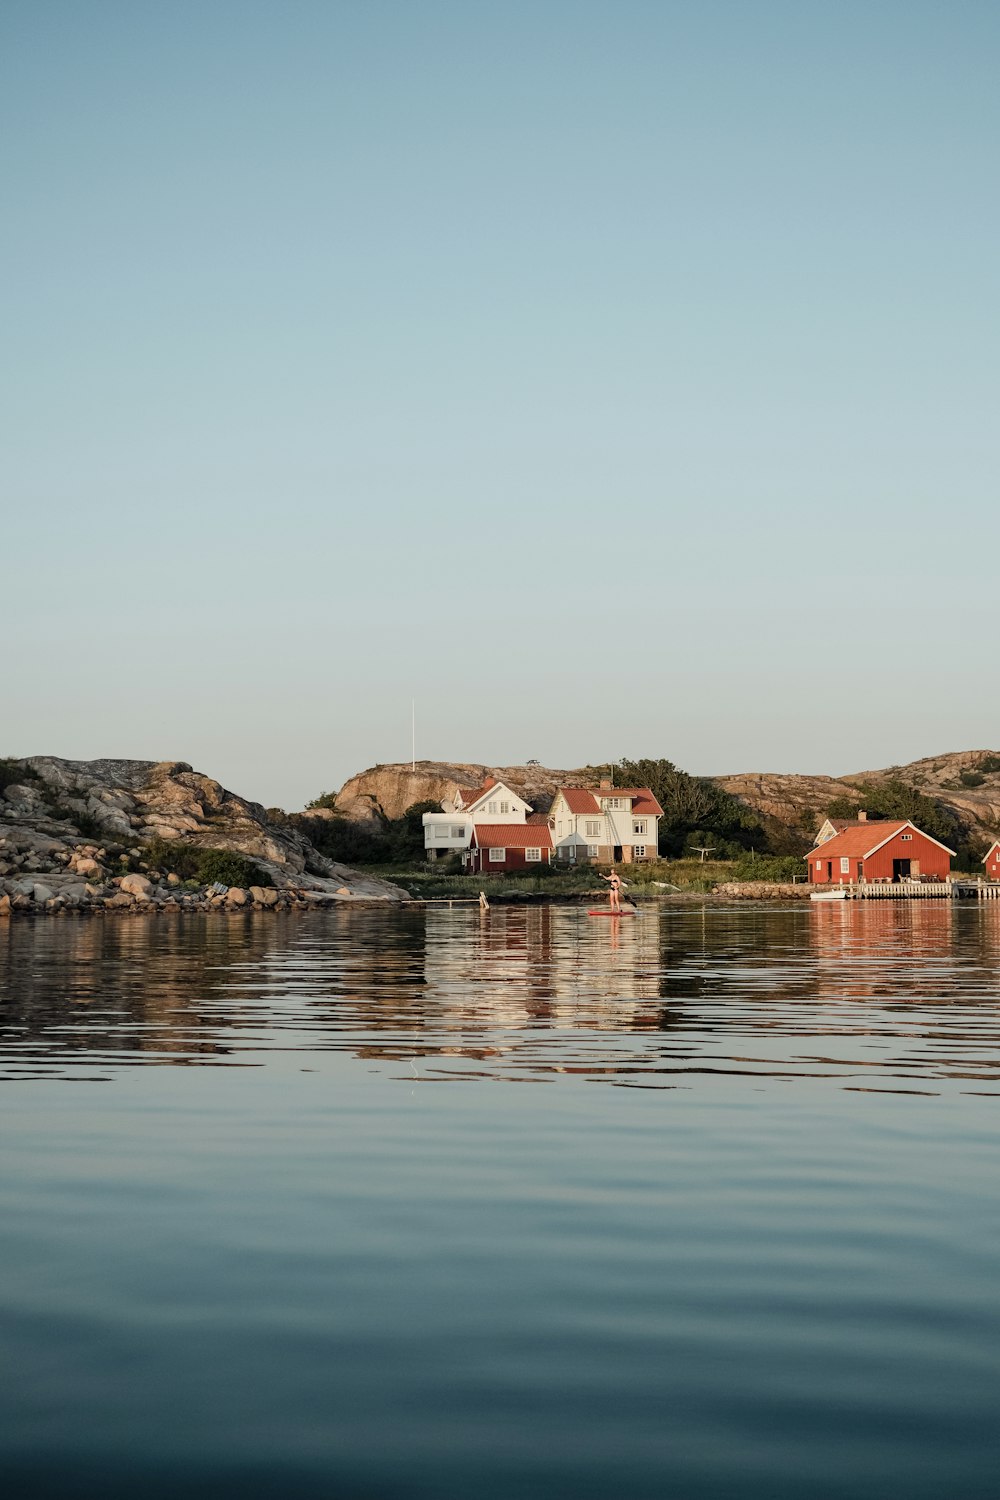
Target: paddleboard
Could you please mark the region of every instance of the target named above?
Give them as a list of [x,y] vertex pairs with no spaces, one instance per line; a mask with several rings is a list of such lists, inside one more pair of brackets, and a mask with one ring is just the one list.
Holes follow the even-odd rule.
[[599,916],[618,917],[628,915],[635,915],[636,911],[632,909],[613,910],[609,909],[588,909],[587,916]]

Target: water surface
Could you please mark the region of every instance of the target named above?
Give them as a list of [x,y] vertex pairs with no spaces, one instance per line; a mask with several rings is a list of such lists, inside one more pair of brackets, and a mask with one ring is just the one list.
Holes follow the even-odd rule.
[[672,908],[601,924],[573,907],[287,913],[15,922],[0,926],[0,1475],[17,1495],[373,1496],[984,1497],[996,1494],[1000,1384],[998,1109],[1000,1105],[1000,907],[986,902]]

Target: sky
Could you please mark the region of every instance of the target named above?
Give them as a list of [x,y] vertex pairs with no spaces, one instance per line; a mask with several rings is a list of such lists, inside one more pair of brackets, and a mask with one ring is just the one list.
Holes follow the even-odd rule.
[[660,755],[697,774],[753,770],[849,773],[952,749],[998,747],[1000,251],[1000,7],[991,0],[786,0],[281,1],[3,0],[0,9],[1,314],[0,368],[0,753],[181,759],[265,804],[295,808],[367,765],[410,758],[414,699],[419,758],[560,766]]

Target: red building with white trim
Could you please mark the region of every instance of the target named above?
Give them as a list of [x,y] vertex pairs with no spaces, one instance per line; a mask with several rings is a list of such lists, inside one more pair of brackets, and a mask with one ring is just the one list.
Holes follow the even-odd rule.
[[496,824],[474,823],[470,847],[465,856],[466,870],[471,873],[502,874],[514,871],[529,872],[551,862],[552,850],[552,836],[546,821],[517,824],[511,823]]
[[1000,880],[1000,839],[994,841],[983,860],[988,880]]
[[861,882],[890,882],[913,879],[946,881],[950,872],[950,861],[955,853],[908,821],[867,821],[862,819],[815,847],[807,856],[809,882],[816,884],[853,884]]

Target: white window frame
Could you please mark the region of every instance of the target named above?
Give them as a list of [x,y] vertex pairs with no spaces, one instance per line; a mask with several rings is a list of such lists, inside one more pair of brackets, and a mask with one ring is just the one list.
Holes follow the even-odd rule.
[[466,831],[464,827],[462,827],[451,825],[451,835],[452,839],[462,839],[465,837]]
[[525,853],[526,862],[541,862],[541,848],[526,848]]
[[506,862],[506,848],[496,847],[489,848],[489,863],[502,863]]
[[638,836],[643,837],[648,833],[647,824],[645,819],[633,820],[633,836]]
[[501,801],[499,805],[499,810],[501,815],[506,815],[510,813],[511,809],[510,803],[506,801]]
[[497,814],[497,801],[490,801],[487,806],[487,813],[495,815]]
[[846,856],[840,856],[840,873],[843,875],[851,873],[851,864],[850,857]]
[[643,843],[639,845],[634,845],[633,852],[635,858],[645,858],[646,854],[646,847]]
[[907,834],[905,833],[900,835],[901,842],[912,841],[912,834]]
[[591,838],[600,836],[601,830],[601,824],[599,819],[597,820],[585,820],[585,825],[584,832],[586,837]]
[[823,862],[818,859],[815,863],[815,869],[821,872],[823,867]]
[[600,850],[598,845],[588,844],[587,848],[588,858],[593,859],[599,858]]

